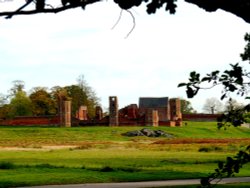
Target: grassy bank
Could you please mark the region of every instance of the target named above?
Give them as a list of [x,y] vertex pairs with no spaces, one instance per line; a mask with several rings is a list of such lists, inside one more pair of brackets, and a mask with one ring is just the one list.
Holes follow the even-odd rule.
[[[32,185],[55,184],[88,183],[95,182],[147,181],[153,180],[199,178],[207,175],[215,169],[218,161],[223,161],[226,156],[232,156],[240,149],[244,148],[245,145],[250,144],[250,133],[249,129],[243,128],[231,128],[226,131],[217,129],[215,123],[195,123],[189,122],[187,127],[158,127],[158,128],[174,135],[174,139],[161,138],[133,137],[125,137],[120,134],[127,131],[140,129],[143,127],[92,127],[70,128],[50,128],[28,127],[0,127],[0,146],[2,146],[0,153],[0,187],[11,187]],[[248,165],[236,176],[250,176],[250,165]]]
[[[124,142],[124,141],[145,140],[158,140],[163,138],[151,138],[141,137],[133,138],[121,136],[121,132],[122,133],[133,130],[138,130],[144,127],[100,127],[95,127],[66,128],[46,127],[0,127],[0,146],[16,146],[20,147],[24,146],[31,145],[39,147],[39,145],[78,145],[88,141],[92,142],[101,141],[115,141],[115,142],[119,141]],[[178,127],[165,127],[151,128],[154,129],[160,129],[172,134],[177,138],[190,138],[195,139],[204,138],[219,139],[244,138],[250,138],[250,130],[245,128],[236,128],[232,127],[227,130],[218,130],[215,122],[208,122],[204,123],[196,122],[188,122],[188,126]]]

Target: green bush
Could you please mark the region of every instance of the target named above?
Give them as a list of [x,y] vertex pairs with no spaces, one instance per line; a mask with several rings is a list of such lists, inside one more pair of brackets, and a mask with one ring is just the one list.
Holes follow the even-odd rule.
[[10,162],[0,162],[0,169],[13,169],[14,168],[14,164]]
[[114,169],[108,166],[106,166],[102,168],[101,167],[100,172],[113,172],[114,170]]
[[66,168],[63,166],[57,166],[46,163],[42,163],[44,164],[38,164],[34,166],[37,168],[45,168],[49,169],[62,168]]
[[211,148],[207,147],[201,147],[201,149],[200,147],[198,151],[201,152],[211,152],[213,150]]
[[220,151],[224,150],[220,147],[216,146],[213,146],[209,147],[203,147],[199,148],[199,150],[197,151],[202,152],[209,152],[216,151]]

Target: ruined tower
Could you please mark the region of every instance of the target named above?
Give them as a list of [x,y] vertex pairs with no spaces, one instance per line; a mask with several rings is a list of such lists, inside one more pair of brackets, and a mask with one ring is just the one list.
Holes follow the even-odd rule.
[[180,99],[176,98],[172,98],[171,100],[170,98],[170,117],[171,121],[175,121],[180,120],[182,119],[181,108],[181,104]]
[[71,127],[71,101],[67,96],[67,94],[63,91],[59,91],[57,95],[58,99],[58,106],[59,112],[60,126],[63,127]]
[[109,126],[117,126],[119,125],[119,121],[118,106],[118,101],[116,96],[110,96],[109,99]]
[[96,120],[101,120],[103,117],[103,111],[101,107],[102,106],[96,106],[95,112],[95,116]]
[[69,100],[61,100],[60,103],[59,110],[60,122],[60,126],[63,127],[71,127],[71,101]]
[[152,110],[150,109],[146,111],[146,116],[144,117],[146,117],[145,121],[146,125],[151,126],[158,127],[159,125],[159,120],[158,111],[156,110]]
[[80,120],[87,120],[88,119],[87,110],[87,106],[81,105],[79,108],[78,112],[77,110],[77,116],[76,117]]
[[64,110],[65,108],[64,115],[64,120],[65,118],[64,125],[66,127],[71,127],[71,101],[67,100],[68,101],[64,101]]

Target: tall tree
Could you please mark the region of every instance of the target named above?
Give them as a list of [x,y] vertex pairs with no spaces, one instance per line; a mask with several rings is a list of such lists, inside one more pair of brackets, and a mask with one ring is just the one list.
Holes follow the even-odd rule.
[[226,102],[224,106],[225,107],[224,111],[226,112],[235,110],[244,108],[244,104],[240,103],[236,100],[231,98],[229,98]]
[[32,112],[31,101],[24,91],[18,91],[15,95],[11,100],[10,105],[10,115],[11,117],[20,116],[28,116],[32,115]]
[[7,105],[7,100],[8,96],[7,98],[4,94],[0,94],[0,119],[4,119],[9,117],[8,116],[10,109],[8,103]]
[[182,114],[186,114],[195,113],[195,111],[193,107],[192,106],[191,102],[185,99],[181,99],[181,110]]
[[9,92],[10,92],[10,96],[15,96],[16,94],[17,93],[21,91],[24,91],[25,86],[25,82],[21,80],[15,80],[13,81],[12,82],[13,86],[12,87]]
[[30,99],[32,104],[32,111],[33,115],[51,115],[56,114],[56,104],[55,106],[56,101],[52,99],[52,98],[51,94],[47,92],[47,88],[40,87],[36,87],[34,88],[33,88],[31,93],[29,96]]
[[57,115],[60,111],[60,109],[59,109],[61,105],[60,103],[62,99],[65,100],[65,99],[68,100],[68,99],[71,100],[68,95],[66,90],[62,87],[58,86],[55,86],[51,88],[51,94],[50,92],[53,101],[54,101],[56,111]]
[[223,105],[217,98],[214,97],[206,99],[205,103],[203,107],[203,111],[206,113],[208,113],[213,114],[218,113],[223,111]]
[[65,86],[65,87],[56,86],[51,89],[52,90],[51,94],[53,99],[58,102],[58,98],[61,94],[62,95],[72,101],[72,115],[74,115],[81,105],[83,105],[87,106],[88,112],[89,117],[91,118],[95,116],[95,108],[98,104],[99,106],[99,100],[96,96],[95,92],[92,89],[87,83],[84,79],[80,79],[82,80],[78,82],[78,85]]
[[84,78],[84,75],[80,75],[77,79],[78,86],[79,86],[86,95],[87,96],[87,100],[85,105],[88,107],[88,113],[90,117],[94,117],[95,115],[95,108],[98,104],[99,106],[99,99],[96,94],[94,90],[90,87]]
[[75,85],[70,85],[72,86],[67,86],[63,88],[67,91],[68,96],[71,98],[72,104],[72,113],[74,114],[78,111],[80,106],[83,105],[89,106],[87,105],[88,103],[88,97],[87,95],[79,86]]
[[5,104],[7,103],[7,98],[4,94],[0,94],[0,107],[1,107]]
[[6,119],[11,118],[11,112],[10,105],[6,104],[0,107],[0,119]]

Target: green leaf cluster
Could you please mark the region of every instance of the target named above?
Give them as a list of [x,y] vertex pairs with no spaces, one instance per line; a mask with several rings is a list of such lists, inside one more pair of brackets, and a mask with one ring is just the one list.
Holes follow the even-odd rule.
[[[231,92],[241,96],[246,96],[246,99],[249,99],[248,94],[250,83],[250,72],[244,69],[238,62],[234,64],[230,64],[230,69],[226,70],[221,73],[218,70],[214,71],[202,78],[200,78],[200,74],[194,71],[190,73],[189,79],[187,83],[180,83],[177,87],[186,87],[186,92],[188,97],[191,98],[197,94],[200,89],[209,89],[214,87],[218,85],[222,85],[223,89],[221,97],[221,100],[228,97],[230,98],[229,101],[233,101],[230,96]],[[229,177],[239,172],[240,169],[244,164],[249,163],[250,157],[250,145],[243,151],[239,151],[235,157],[227,157],[226,162],[219,162],[218,167],[213,174],[200,180],[203,187],[211,187],[211,181],[217,178]],[[218,118],[218,128],[226,128],[232,125],[236,127],[240,126],[246,122],[250,122],[249,114],[250,110],[250,103],[240,108],[229,108],[228,111]],[[240,54],[243,61],[250,61],[250,34],[246,34],[244,38],[247,44],[244,50],[244,53]],[[203,87],[203,83],[211,85],[208,87]]]
[[247,146],[245,150],[241,150],[233,157],[227,157],[225,162],[220,161],[219,163],[218,161],[218,168],[216,168],[214,173],[211,174],[207,177],[205,177],[201,179],[201,184],[203,187],[210,188],[215,186],[211,184],[212,181],[219,178],[220,179],[233,176],[237,173],[239,173],[240,168],[244,167],[242,166],[250,162],[250,146]]

